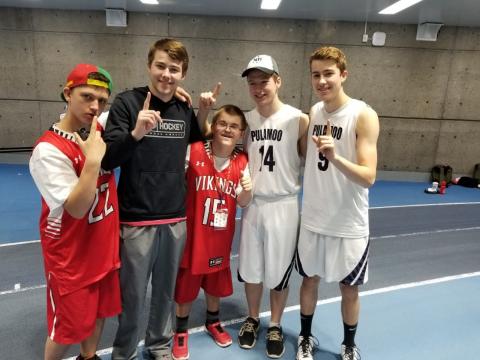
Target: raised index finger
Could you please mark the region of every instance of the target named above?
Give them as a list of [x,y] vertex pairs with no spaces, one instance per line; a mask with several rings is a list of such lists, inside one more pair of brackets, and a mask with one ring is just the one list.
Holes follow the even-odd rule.
[[147,95],[143,106],[143,110],[149,110],[150,103],[151,97],[151,93],[149,92],[147,92]]
[[220,82],[218,82],[215,86],[212,92],[212,96],[215,98],[219,95],[221,86],[223,84]]
[[94,116],[91,124],[89,136],[88,137],[94,136],[95,133],[96,135],[97,127],[97,116]]
[[326,134],[327,136],[331,136],[332,134],[331,127],[331,123],[330,119],[327,119],[327,123]]

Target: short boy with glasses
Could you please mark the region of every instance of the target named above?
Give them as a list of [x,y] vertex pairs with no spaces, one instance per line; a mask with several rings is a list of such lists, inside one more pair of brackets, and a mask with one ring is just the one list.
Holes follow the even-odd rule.
[[242,137],[247,124],[244,115],[239,108],[233,105],[224,105],[214,115],[211,126],[213,139],[209,141],[192,143],[187,152],[187,163],[188,169],[186,173],[187,191],[186,205],[187,217],[187,241],[177,278],[175,294],[177,321],[177,325],[172,352],[173,359],[182,360],[189,358],[188,343],[188,319],[193,301],[197,298],[200,288],[204,289],[207,304],[206,329],[217,345],[224,347],[229,346],[232,342],[230,335],[224,330],[219,321],[219,310],[220,298],[233,294],[230,266],[230,252],[235,229],[236,204],[244,208],[252,198],[252,186],[249,175],[247,158],[246,154],[236,148],[237,143]]

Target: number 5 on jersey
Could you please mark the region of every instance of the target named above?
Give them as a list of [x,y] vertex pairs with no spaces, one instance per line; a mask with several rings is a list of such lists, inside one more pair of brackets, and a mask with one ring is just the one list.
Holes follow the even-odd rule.
[[204,205],[204,211],[202,223],[204,225],[214,226],[214,221],[209,221],[209,218],[210,220],[213,213],[213,215],[218,212],[217,211],[219,207],[219,205],[224,206],[225,206],[225,199],[219,199],[213,198],[213,199],[209,197],[210,198],[206,198]]

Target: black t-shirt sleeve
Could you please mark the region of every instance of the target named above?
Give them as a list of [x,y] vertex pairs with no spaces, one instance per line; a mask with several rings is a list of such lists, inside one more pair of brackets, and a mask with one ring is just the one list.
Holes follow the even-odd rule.
[[102,160],[102,168],[106,170],[110,170],[119,166],[126,161],[129,160],[138,143],[131,135],[136,119],[137,114],[132,114],[121,95],[118,95],[115,99],[110,109],[103,138],[107,145],[107,149],[104,157]]
[[197,118],[195,114],[192,109],[190,119],[190,123],[191,129],[190,127],[189,143],[193,143],[195,142],[204,140],[204,138],[200,130],[198,123]]

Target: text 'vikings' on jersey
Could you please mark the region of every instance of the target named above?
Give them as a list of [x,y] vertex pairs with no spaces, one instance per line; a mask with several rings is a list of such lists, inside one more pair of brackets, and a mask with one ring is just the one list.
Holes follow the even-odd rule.
[[[196,187],[196,191],[202,190],[206,191],[211,190],[216,191],[220,191],[227,195],[229,195],[234,198],[236,198],[236,192],[235,190],[237,186],[233,181],[224,179],[224,178],[213,176],[198,176],[195,180]],[[217,187],[217,183],[220,188],[219,190]]]

